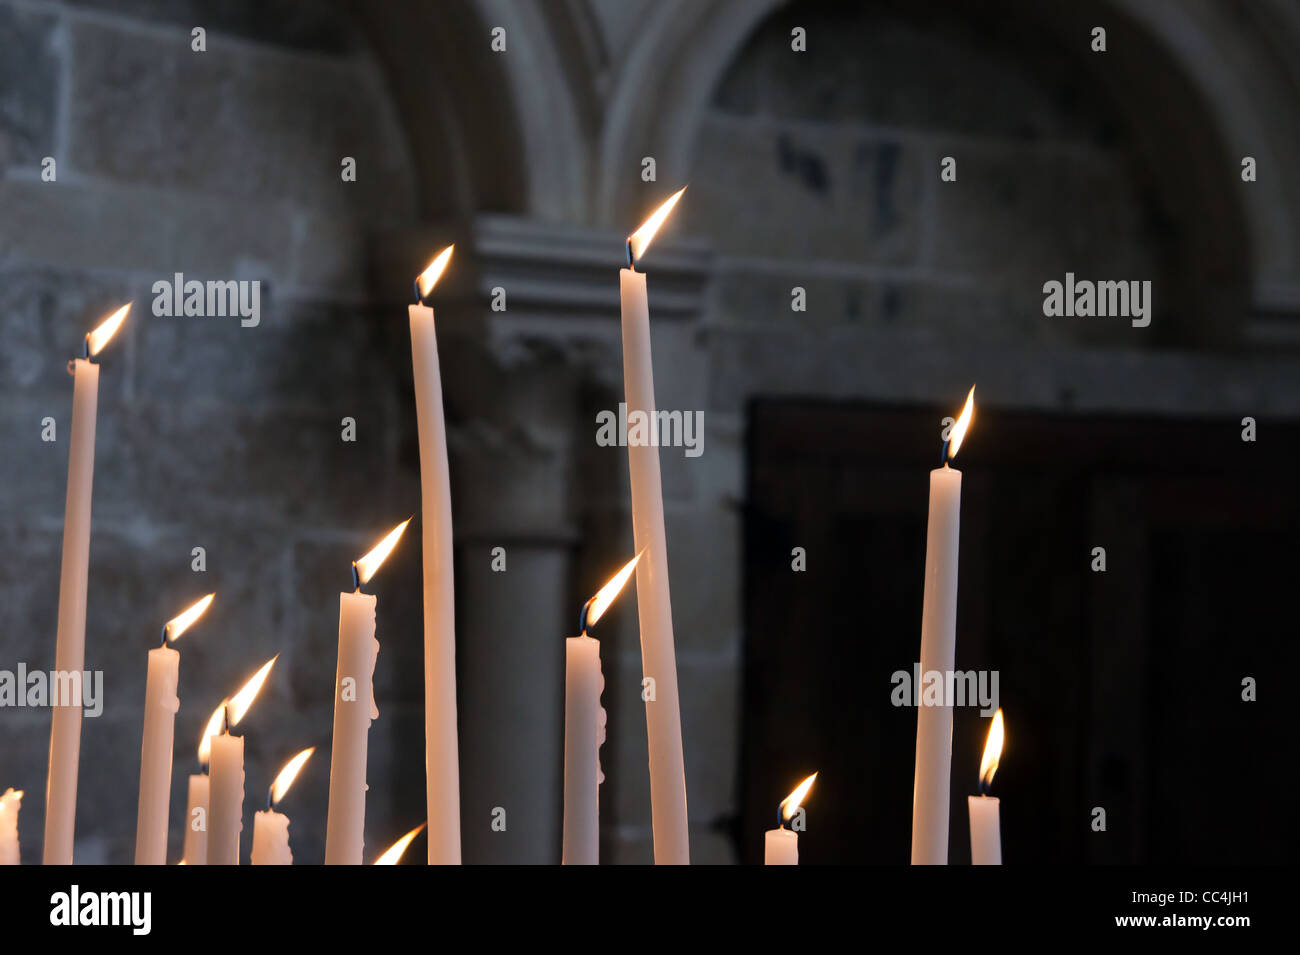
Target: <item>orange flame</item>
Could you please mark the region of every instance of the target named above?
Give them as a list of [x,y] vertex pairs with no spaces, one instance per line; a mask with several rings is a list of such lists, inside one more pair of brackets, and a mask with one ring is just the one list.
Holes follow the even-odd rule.
[[789,820],[797,813],[813,784],[818,774],[813,773],[797,786],[779,805],[783,819]]
[[310,747],[298,753],[288,761],[276,776],[271,788],[271,804],[278,804],[287,793],[304,765],[314,752],[315,747]]
[[687,188],[684,187],[664,201],[649,218],[628,239],[634,262],[640,259],[664,222]]
[[950,433],[948,452],[948,459],[955,458],[972,421],[974,413],[974,398],[975,388],[973,384],[967,397],[963,410],[954,425]]
[[388,866],[397,864],[409,845],[426,826],[426,822],[413,829],[396,842],[379,857],[373,864],[377,866],[382,865]]
[[164,630],[168,641],[173,642],[180,638],[188,629],[206,610],[214,598],[215,594],[210,593],[198,601],[186,610],[166,624]]
[[87,334],[86,339],[87,350],[90,356],[95,356],[104,348],[115,334],[125,319],[131,307],[131,302],[120,308],[105,319],[94,330]]
[[989,787],[998,768],[1004,743],[1004,727],[1002,711],[999,707],[994,716],[988,733],[980,767],[980,782],[981,790],[985,790]]
[[198,748],[198,758],[201,765],[206,767],[210,761],[212,738],[221,733],[223,721],[223,712],[228,701],[223,701],[214,711],[205,726]]
[[417,279],[417,285],[421,298],[428,296],[447,267],[455,245],[450,245],[438,254],[426,269]]
[[395,547],[407,526],[413,518],[409,518],[392,530],[367,554],[355,562],[357,580],[362,584],[368,582],[376,571]]
[[239,723],[246,714],[265,682],[278,658],[278,654],[260,668],[229,701],[229,724],[232,728]]
[[585,622],[587,626],[594,625],[603,615],[620,593],[631,576],[645,550],[639,553],[612,577],[596,594],[589,602],[586,609]]

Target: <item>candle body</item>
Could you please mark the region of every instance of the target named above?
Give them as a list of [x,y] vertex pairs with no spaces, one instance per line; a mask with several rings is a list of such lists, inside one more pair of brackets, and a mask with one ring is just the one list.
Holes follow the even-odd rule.
[[17,823],[21,800],[21,794],[9,789],[0,795],[0,865],[18,865],[20,861],[20,850]]
[[1000,800],[995,797],[971,796],[968,799],[970,822],[972,865],[1002,865],[1000,831]]
[[161,646],[149,651],[142,742],[135,865],[165,865],[166,859],[175,716],[179,707],[177,692],[179,660],[179,652],[169,647]]
[[796,832],[783,828],[765,831],[765,865],[798,865],[798,838]]
[[192,774],[188,780],[187,807],[184,823],[184,838],[183,859],[187,865],[207,865],[207,819],[209,804],[210,779],[206,773]]
[[938,672],[946,676],[954,669],[961,483],[961,473],[947,466],[931,471],[920,664],[922,686],[916,686],[918,721],[914,785],[911,864],[947,864],[952,720],[951,701],[944,697],[939,705],[925,705],[923,689],[928,673]]
[[221,733],[212,738],[210,766],[210,784],[206,865],[238,865],[244,791],[244,738]]
[[[61,673],[80,675],[84,670],[86,602],[99,365],[79,358],[73,362],[74,390],[58,611],[55,668]],[[43,857],[44,864],[72,864],[82,712],[80,701],[54,700],[50,702],[77,704],[53,707],[47,786]]]
[[456,688],[452,514],[442,390],[433,310],[421,305],[411,305],[409,312],[421,471],[425,695],[426,785],[429,864],[460,864],[461,856]]
[[599,748],[605,738],[606,714],[600,703],[604,682],[601,666],[599,641],[587,636],[566,639],[565,727],[564,760],[564,805],[562,863],[568,865],[594,865],[599,863],[599,822],[598,795],[603,776],[599,761]]
[[361,865],[364,843],[366,773],[369,725],[378,715],[373,695],[373,677],[379,645],[375,637],[377,600],[375,596],[359,593],[341,593],[340,598],[339,636],[325,859],[327,865]]
[[251,851],[251,865],[292,865],[292,856],[289,845],[289,817],[273,810],[255,812],[253,839]]
[[[635,548],[645,553],[636,570],[638,609],[643,661],[643,676],[654,680],[654,700],[646,699],[654,854],[656,864],[689,864],[689,842],[684,763],[660,471],[657,442],[634,445],[629,440],[628,448]],[[624,367],[627,413],[642,412],[653,427],[656,417],[646,280],[644,274],[626,269],[620,271],[620,287]]]

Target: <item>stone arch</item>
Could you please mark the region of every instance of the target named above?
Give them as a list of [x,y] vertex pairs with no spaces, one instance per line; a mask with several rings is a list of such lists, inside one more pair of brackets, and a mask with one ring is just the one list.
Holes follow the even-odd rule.
[[[356,8],[406,124],[420,191],[420,211],[424,218],[463,217],[479,211],[528,214],[541,218],[580,218],[585,210],[586,144],[572,86],[574,73],[566,67],[554,37],[565,38],[579,29],[560,6],[542,8],[498,0],[450,0],[434,4],[405,2],[359,4]],[[507,53],[491,51],[491,30],[498,25],[506,29]]]
[[[1168,270],[1181,277],[1175,292],[1177,344],[1211,344],[1241,341],[1253,314],[1276,299],[1300,299],[1295,290],[1300,195],[1284,173],[1300,160],[1292,103],[1297,89],[1295,69],[1285,52],[1300,36],[1300,17],[1284,4],[1268,0],[1245,12],[1204,4],[1148,4],[1132,0],[1115,0],[1086,9],[1003,0],[972,13],[947,0],[926,0],[905,6],[882,0],[884,7],[906,7],[910,16],[943,19],[967,15],[994,29],[1038,38],[1093,77],[1099,99],[1134,136],[1134,179],[1155,202],[1152,218],[1166,225]],[[665,188],[688,178],[704,111],[744,45],[779,9],[796,15],[802,8],[768,0],[675,1],[656,4],[647,14],[638,41],[626,54],[608,102],[598,148],[594,203],[598,222],[615,224],[633,221],[644,209],[644,195],[636,176],[642,155],[655,155]],[[1269,171],[1268,180],[1243,191],[1239,173],[1240,155],[1255,154]],[[1105,61],[1089,60],[1088,35],[1094,23],[1110,24],[1112,39]],[[1158,84],[1125,86],[1126,62],[1138,66],[1161,77]],[[1244,69],[1244,57],[1256,58],[1270,50],[1268,68]],[[1209,45],[1220,34],[1245,38],[1216,48]]]

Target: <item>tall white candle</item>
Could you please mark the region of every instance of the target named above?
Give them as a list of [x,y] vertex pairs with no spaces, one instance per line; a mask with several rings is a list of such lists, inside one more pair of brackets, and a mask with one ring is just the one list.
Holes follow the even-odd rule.
[[594,595],[583,608],[580,635],[566,640],[564,775],[564,800],[562,865],[594,865],[599,863],[599,785],[604,779],[599,760],[599,750],[606,736],[606,713],[599,701],[604,687],[599,642],[588,635],[588,628],[594,626],[626,584],[640,559],[639,553]]
[[214,596],[210,593],[163,627],[163,645],[149,651],[143,725],[135,865],[165,865],[166,860],[174,739],[174,724],[179,705],[177,690],[179,671],[179,653],[165,643],[179,639],[207,608]]
[[[91,359],[110,341],[129,311],[129,304],[116,311],[85,337],[85,356],[69,364],[74,378],[74,389],[59,596],[55,664],[58,673],[73,675],[77,688],[84,669],[87,583],[99,368]],[[44,864],[72,864],[73,854],[82,710],[80,698],[71,700],[53,699],[43,853]]]
[[288,761],[277,776],[269,791],[267,810],[256,812],[254,818],[254,831],[250,862],[254,865],[291,865],[293,860],[289,844],[289,818],[275,809],[287,793],[302,767],[314,751],[313,747],[301,751]]
[[373,676],[380,644],[375,638],[377,597],[359,591],[391,551],[409,523],[409,519],[393,530],[369,553],[354,564],[355,593],[340,593],[339,630],[325,859],[326,865],[361,865],[364,847],[366,774],[370,723],[379,716],[373,694]]
[[803,802],[818,774],[814,773],[806,779],[779,805],[778,818],[778,827],[765,832],[764,853],[764,865],[798,865],[798,834],[793,828],[786,829],[785,823],[801,817],[800,812]]
[[416,281],[419,303],[409,307],[409,316],[421,470],[425,695],[426,777],[427,819],[435,821],[428,834],[428,864],[461,864],[457,713],[455,670],[455,629],[452,514],[442,390],[433,310],[422,303],[444,270],[453,250],[449,245]]
[[223,733],[213,739],[211,755],[207,858],[207,865],[238,865],[239,857],[245,777],[244,768],[244,737]]
[[[961,415],[953,425],[944,449],[944,465],[931,472],[920,663],[922,684],[938,672],[945,680],[954,669],[958,568],[961,474],[947,464],[957,454],[974,412],[973,386]],[[914,787],[911,864],[947,864],[952,720],[951,702],[944,693],[943,700],[927,702],[922,685],[913,689],[917,696],[918,721]]]
[[18,865],[20,861],[20,847],[17,823],[23,792],[8,788],[0,797],[0,865]]
[[184,822],[184,839],[182,860],[188,865],[207,865],[207,817],[209,806],[209,789],[210,779],[206,772],[189,775],[188,781],[186,814]]
[[[646,694],[646,705],[654,853],[656,864],[689,864],[689,835],[684,762],[659,458],[657,440],[634,443],[629,437],[628,448],[634,537],[637,550],[646,553],[637,570],[637,593],[644,678],[653,681],[653,695]],[[684,190],[667,200],[628,241],[629,268],[620,271],[620,293],[626,402],[630,433],[634,414],[651,427],[657,426],[646,278],[634,266]]]
[[999,764],[1004,741],[1003,711],[999,708],[993,717],[980,767],[979,795],[967,797],[970,817],[972,865],[1002,865],[1000,829],[1000,799],[986,795]]
[[210,738],[209,804],[206,865],[239,865],[245,783],[243,737],[231,735],[229,731],[242,720],[278,658],[272,658],[222,707],[223,731]]

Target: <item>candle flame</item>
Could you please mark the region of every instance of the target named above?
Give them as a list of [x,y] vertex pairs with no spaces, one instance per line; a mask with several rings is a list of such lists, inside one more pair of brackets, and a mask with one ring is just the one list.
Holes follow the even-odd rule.
[[298,753],[288,761],[276,776],[271,788],[271,804],[278,804],[288,792],[303,766],[314,752],[315,747],[310,747]]
[[370,551],[364,556],[355,562],[357,581],[362,584],[367,583],[394,548],[412,518],[408,518],[392,530]]
[[396,842],[379,857],[373,864],[377,866],[382,865],[388,866],[397,864],[409,845],[426,826],[426,822],[413,829]]
[[198,601],[179,615],[167,623],[164,629],[168,641],[173,642],[179,639],[189,628],[206,610],[214,598],[215,594],[210,593]]
[[789,820],[797,813],[813,784],[818,773],[813,773],[797,786],[779,805],[783,819]]
[[223,700],[214,711],[205,726],[198,748],[198,758],[201,765],[205,767],[209,764],[211,751],[211,739],[222,732],[223,714],[227,701]]
[[454,244],[449,246],[437,255],[424,272],[421,273],[417,280],[417,284],[421,299],[430,293],[448,265],[454,248]]
[[620,593],[630,578],[645,550],[639,553],[612,577],[596,594],[588,604],[586,616],[586,624],[590,626],[595,624],[603,615]]
[[246,714],[265,682],[278,658],[278,653],[260,668],[229,701],[229,726],[233,727],[239,723]]
[[973,419],[974,411],[974,400],[975,386],[972,385],[961,413],[950,433],[948,452],[948,459],[955,458]]
[[994,716],[987,737],[980,768],[980,785],[982,791],[988,789],[998,768],[1004,742],[1004,727],[1002,711],[999,707]]
[[687,188],[683,187],[660,205],[656,210],[628,239],[631,248],[634,261],[639,260],[644,254],[650,243]]
[[131,307],[131,302],[120,308],[105,319],[91,332],[86,336],[87,350],[90,356],[95,356],[105,347],[117,331],[125,319]]

